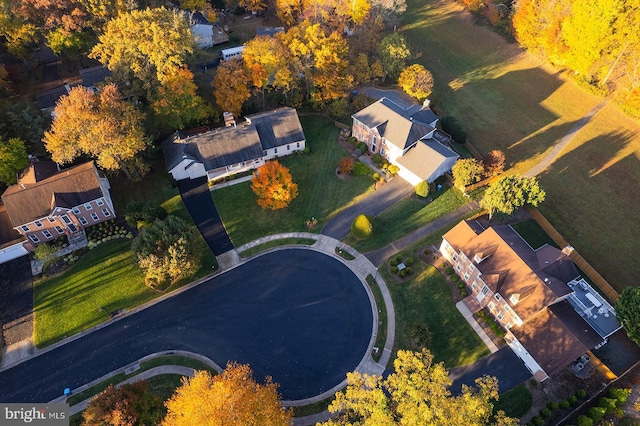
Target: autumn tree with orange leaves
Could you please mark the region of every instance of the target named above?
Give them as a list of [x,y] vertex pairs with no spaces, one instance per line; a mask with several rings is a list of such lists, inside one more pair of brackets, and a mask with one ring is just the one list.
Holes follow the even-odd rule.
[[140,381],[130,384],[125,383],[117,387],[109,385],[106,389],[91,400],[83,414],[84,425],[140,425],[157,424],[161,421],[163,414],[162,400],[148,389],[148,383],[144,381]]
[[235,426],[255,425],[270,426],[289,425],[292,415],[291,410],[285,410],[282,406],[277,384],[272,382],[271,378],[267,377],[264,384],[259,384],[254,380],[252,371],[249,366],[235,363],[228,363],[224,371],[213,378],[208,371],[197,372],[193,378],[183,378],[183,384],[165,404],[167,408],[167,414],[161,425],[165,426],[216,425]]
[[257,203],[264,209],[277,210],[288,206],[293,199],[297,197],[298,193],[298,188],[297,184],[293,182],[289,169],[282,165],[277,161],[270,161],[258,168],[252,179],[251,189],[258,197]]

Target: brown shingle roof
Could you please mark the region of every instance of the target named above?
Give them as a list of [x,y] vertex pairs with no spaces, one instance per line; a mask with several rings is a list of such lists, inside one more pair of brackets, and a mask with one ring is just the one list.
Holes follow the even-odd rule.
[[67,207],[74,207],[103,196],[97,170],[92,161],[62,171],[52,176],[35,183],[21,182],[8,188],[2,196],[2,200],[6,207],[13,226],[15,227],[48,216],[52,209],[53,200]]
[[467,221],[462,221],[442,236],[457,252],[470,241],[477,236],[476,232],[474,230]]

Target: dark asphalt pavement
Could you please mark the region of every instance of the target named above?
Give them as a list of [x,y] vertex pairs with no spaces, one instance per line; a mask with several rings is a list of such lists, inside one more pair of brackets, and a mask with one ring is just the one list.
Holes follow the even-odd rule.
[[413,186],[400,177],[396,177],[368,196],[361,201],[332,218],[328,224],[323,228],[321,233],[334,238],[340,240],[349,234],[351,225],[356,216],[360,214],[365,214],[373,216],[377,215],[403,198],[408,195],[413,191]]
[[33,294],[32,275],[29,257],[25,255],[0,265],[0,331],[4,338],[4,345],[10,345],[33,336]]
[[192,219],[203,236],[213,254],[217,256],[228,251],[233,249],[234,247],[228,235],[213,201],[212,197],[207,185],[207,180],[204,176],[203,178],[181,180],[177,182],[179,191],[183,201]]
[[531,377],[531,374],[524,364],[507,345],[496,352],[481,359],[474,363],[451,369],[449,373],[453,383],[450,389],[453,394],[460,394],[462,385],[475,386],[475,379],[487,375],[493,376],[497,378],[499,383],[499,390],[500,394],[512,389]]
[[270,374],[278,384],[284,401],[312,397],[330,389],[344,380],[347,372],[354,370],[367,351],[373,327],[373,314],[367,294],[360,281],[344,264],[324,254],[304,249],[286,249],[261,256],[187,291],[76,340],[0,373],[0,402],[47,402],[61,395],[65,387],[76,388],[151,353],[166,350],[184,350],[203,354],[223,367],[229,359],[250,364],[259,380]]

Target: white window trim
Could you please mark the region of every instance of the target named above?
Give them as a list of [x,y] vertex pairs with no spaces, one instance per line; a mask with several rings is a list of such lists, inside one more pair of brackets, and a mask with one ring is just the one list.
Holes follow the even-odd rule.
[[29,235],[29,237],[33,243],[37,243],[41,241],[40,240],[36,235],[32,234],[33,235]]
[[111,214],[108,209],[104,208],[106,209],[102,209],[102,212],[105,217],[107,217],[111,216]]
[[61,217],[64,223],[68,225],[73,223],[72,222],[71,219],[66,214],[61,216]]
[[58,233],[60,234],[64,234],[64,229],[62,227],[58,226],[55,227],[55,228]]
[[469,279],[470,277],[470,273],[468,272],[466,272],[464,276],[464,279],[465,281]]
[[104,204],[104,202],[102,198],[101,198],[97,200],[96,203],[99,206],[103,206]]
[[93,212],[92,214],[91,212],[91,218],[95,221],[99,220],[99,217],[97,213]]
[[21,225],[21,227],[22,231],[27,232],[31,231],[30,230],[29,226],[27,225]]
[[37,220],[35,221],[34,222],[35,226],[38,228],[44,227],[43,226],[43,225],[41,221]]
[[80,217],[78,218],[81,224],[84,225],[88,225],[88,221],[84,217]]
[[42,231],[44,236],[49,239],[50,238],[52,238],[52,236],[51,232],[45,229],[45,230]]
[[92,210],[92,206],[90,202],[89,203],[85,203],[84,206],[84,207],[87,211]]
[[76,206],[77,207],[73,207],[72,210],[73,213],[76,214],[76,215],[81,213],[79,208]]

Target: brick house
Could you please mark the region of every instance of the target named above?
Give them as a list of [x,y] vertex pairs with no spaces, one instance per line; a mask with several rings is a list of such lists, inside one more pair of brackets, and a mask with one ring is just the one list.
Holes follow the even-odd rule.
[[572,248],[568,247],[562,250],[547,244],[535,250],[510,226],[496,226],[485,229],[476,221],[462,221],[443,236],[440,251],[471,291],[464,302],[474,313],[485,307],[507,332],[505,338],[506,342],[523,361],[537,380],[542,381],[564,368],[591,349],[606,343],[608,337],[621,328],[612,306],[580,276],[575,265],[568,256]]
[[415,105],[406,109],[387,98],[383,98],[353,115],[352,134],[357,140],[365,143],[370,153],[378,154],[393,164],[399,167],[398,175],[414,186],[423,181],[431,183],[450,170],[460,156],[449,147],[450,137],[436,128],[438,118],[428,106],[428,101],[421,105]]
[[34,245],[65,235],[71,243],[85,238],[84,228],[116,217],[109,191],[110,187],[108,180],[100,175],[93,161],[59,171],[55,163],[37,161],[32,163],[18,179],[18,183],[9,187],[1,197],[12,226],[17,232],[27,238]]

